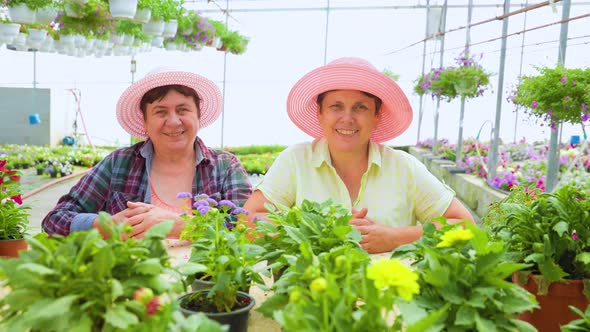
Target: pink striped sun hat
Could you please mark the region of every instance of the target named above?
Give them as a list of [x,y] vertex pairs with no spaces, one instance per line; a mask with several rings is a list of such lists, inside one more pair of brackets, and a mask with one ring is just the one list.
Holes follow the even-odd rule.
[[410,126],[413,116],[412,108],[406,96],[399,86],[391,78],[379,71],[367,61],[363,59],[347,57],[335,60],[328,64],[313,70],[301,78],[292,88],[287,99],[287,112],[292,122],[304,132],[315,138],[323,137],[324,133],[319,123],[318,116],[319,107],[317,103],[318,94],[334,90],[358,90],[372,94],[382,99],[381,118],[371,137],[373,141],[381,143],[392,139],[400,135]]
[[117,119],[121,126],[131,135],[143,139],[148,138],[145,130],[143,114],[140,108],[140,103],[145,93],[156,87],[171,85],[181,85],[186,86],[195,90],[200,99],[200,128],[203,128],[213,123],[219,116],[221,112],[222,99],[220,91],[216,84],[210,80],[197,74],[176,69],[162,68],[158,68],[150,72],[142,79],[136,82],[127,88],[120,97],[117,104]]

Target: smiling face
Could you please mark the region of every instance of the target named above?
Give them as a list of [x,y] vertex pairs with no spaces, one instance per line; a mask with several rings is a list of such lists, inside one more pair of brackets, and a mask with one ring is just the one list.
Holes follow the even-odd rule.
[[146,131],[148,136],[152,141],[156,150],[171,152],[178,152],[189,151],[193,149],[193,145],[200,126],[199,119],[199,110],[197,106],[195,96],[185,95],[174,89],[170,89],[163,97],[154,100],[145,104],[144,118]]
[[358,90],[336,90],[323,93],[318,99],[319,105],[318,120],[331,149],[350,152],[357,150],[362,151],[367,145],[373,131],[379,123],[380,117],[378,98]]

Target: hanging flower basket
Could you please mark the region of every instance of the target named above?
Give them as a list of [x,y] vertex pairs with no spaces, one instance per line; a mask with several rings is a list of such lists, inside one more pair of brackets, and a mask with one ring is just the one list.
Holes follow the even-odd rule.
[[491,74],[485,71],[470,55],[467,48],[456,60],[457,66],[451,66],[443,68],[433,69],[428,73],[418,78],[415,85],[414,90],[418,95],[430,94],[434,98],[443,98],[450,101],[457,97],[472,98],[483,95],[484,91],[489,87],[489,78]]
[[548,124],[554,129],[558,123],[582,124],[590,119],[588,108],[590,104],[590,69],[569,69],[562,66],[558,66],[554,68],[545,67],[537,68],[539,75],[522,77],[520,83],[509,99],[519,106],[524,106],[526,114]]

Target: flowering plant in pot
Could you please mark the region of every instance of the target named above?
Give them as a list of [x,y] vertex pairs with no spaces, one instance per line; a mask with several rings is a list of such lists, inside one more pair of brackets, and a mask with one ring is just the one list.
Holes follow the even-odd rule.
[[289,208],[266,206],[269,213],[266,220],[258,220],[255,228],[258,235],[254,243],[265,248],[266,252],[262,259],[268,261],[268,268],[272,270],[276,281],[284,270],[293,262],[292,258],[301,255],[301,245],[305,243],[315,255],[328,251],[334,247],[344,245],[349,245],[356,248],[360,248],[359,243],[361,236],[349,223],[352,216],[349,210],[328,200],[320,203],[304,200],[300,206]]
[[24,241],[24,237],[29,221],[28,219],[29,215],[28,211],[29,207],[23,204],[22,196],[19,192],[19,172],[5,167],[7,162],[0,159],[0,256],[5,256],[14,257],[18,256],[18,251],[26,248],[26,244]]
[[[449,102],[457,97],[461,97],[461,107],[459,123],[463,123],[465,100],[471,98],[482,96],[485,91],[489,86],[489,78],[491,74],[485,71],[482,66],[478,64],[472,56],[467,48],[456,60],[456,66],[451,66],[433,69],[416,80],[414,91],[419,95],[429,94],[434,98],[442,98]],[[462,124],[459,129],[456,152],[457,157],[457,161],[462,161]],[[437,133],[435,130],[435,140]]]
[[[529,192],[530,198],[515,202],[514,195],[523,195],[517,191],[512,192],[499,207],[503,212],[500,220],[491,220],[490,232],[505,241],[508,246],[511,261],[531,264],[530,268],[513,275],[513,280],[536,294],[541,308],[530,314],[522,314],[536,326],[552,326],[556,329],[559,323],[564,323],[575,318],[567,305],[573,305],[582,310],[588,305],[588,297],[590,293],[585,285],[590,275],[590,206],[590,195],[586,188],[580,188],[567,184],[559,187],[553,193],[541,192]],[[565,295],[562,291],[569,292]]]
[[[0,260],[0,274],[3,286],[11,291],[0,300],[1,329],[5,331],[146,331],[148,326],[152,331],[170,330],[171,326],[183,326],[183,317],[173,299],[174,295],[184,290],[183,273],[191,273],[195,269],[189,265],[172,267],[163,240],[172,227],[172,222],[164,222],[149,229],[142,239],[129,238],[131,227],[127,225],[114,225],[107,214],[100,213],[101,226],[112,235],[104,240],[97,230],[75,232],[65,237],[41,233],[27,239],[30,249],[21,253],[20,258],[11,260]],[[200,317],[201,321],[208,318]]]
[[400,247],[394,251],[393,257],[409,259],[420,277],[420,294],[416,295],[413,302],[399,305],[401,315],[409,321],[430,315],[444,307],[446,309],[434,324],[439,330],[480,331],[536,331],[531,325],[514,317],[515,314],[538,307],[533,295],[516,285],[504,280],[515,272],[530,265],[506,261],[507,249],[502,241],[490,240],[486,232],[469,222],[454,224],[447,223],[445,219],[436,220],[443,226],[438,230],[432,222],[423,225],[423,235],[420,240]]
[[[184,313],[203,312],[210,317],[224,323],[229,323],[232,331],[243,330],[247,325],[248,312],[254,305],[254,298],[247,293],[252,283],[265,284],[262,275],[264,268],[256,267],[265,251],[263,247],[253,244],[248,239],[251,231],[247,226],[243,218],[250,212],[236,206],[233,202],[226,200],[217,201],[205,194],[199,194],[194,199],[192,215],[186,214],[186,226],[179,238],[192,241],[192,247],[189,262],[197,264],[202,267],[198,273],[187,278],[188,284],[196,280],[204,280],[212,283],[200,289],[195,284],[193,288],[194,292],[186,294],[179,298],[181,309]],[[192,201],[191,193],[181,193],[178,195]]]
[[588,108],[590,104],[590,68],[583,69],[575,68],[566,68],[561,65],[553,68],[547,67],[537,68],[539,74],[535,76],[527,76],[523,77],[510,98],[515,104],[524,107],[527,114],[555,128],[558,123],[582,124],[590,118]]
[[434,98],[442,98],[449,102],[457,97],[466,98],[474,98],[482,95],[489,86],[489,78],[491,74],[485,71],[482,66],[478,64],[470,54],[468,48],[456,59],[456,66],[450,66],[442,68],[434,68],[428,73],[418,78],[414,87],[414,90],[418,95],[429,94]]

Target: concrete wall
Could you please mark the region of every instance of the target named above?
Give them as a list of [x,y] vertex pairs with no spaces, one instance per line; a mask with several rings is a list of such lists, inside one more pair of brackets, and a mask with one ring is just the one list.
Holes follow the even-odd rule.
[[[18,88],[0,88],[0,144],[58,145],[63,137],[71,133],[74,113],[68,111],[65,107],[67,100],[67,91],[46,89]],[[29,118],[30,114],[39,114],[42,123],[34,125],[29,124]]]
[[457,197],[480,218],[486,215],[491,203],[502,199],[507,195],[489,186],[482,178],[469,174],[454,172],[457,168],[455,163],[451,161],[440,159],[440,157],[434,155],[428,150],[421,149],[414,147],[410,147],[410,153],[423,163],[429,170],[434,175],[455,190]]

